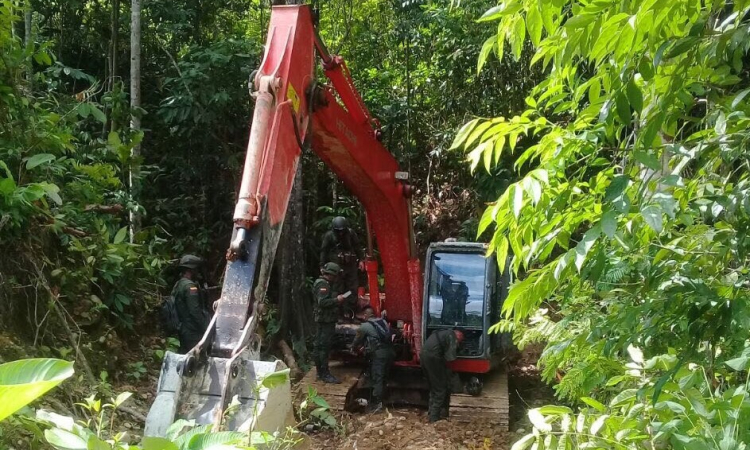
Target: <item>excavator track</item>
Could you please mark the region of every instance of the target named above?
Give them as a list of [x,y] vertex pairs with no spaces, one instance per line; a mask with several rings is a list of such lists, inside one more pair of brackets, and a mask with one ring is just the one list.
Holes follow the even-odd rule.
[[331,361],[329,369],[333,375],[342,382],[338,384],[325,383],[317,380],[317,374],[315,369],[311,369],[298,384],[295,396],[297,405],[307,398],[309,387],[315,389],[318,395],[325,399],[333,411],[344,411],[346,408],[348,394],[358,383],[361,374],[363,370],[361,366],[342,361]]
[[[484,422],[508,429],[509,425],[509,400],[508,377],[506,372],[498,370],[493,372],[484,379],[482,392],[478,397],[462,393],[454,393],[451,397],[450,416],[452,420],[460,422]],[[363,370],[361,365],[343,361],[331,361],[330,370],[341,382],[341,384],[329,384],[318,381],[315,369],[309,371],[297,386],[295,396],[297,405],[306,399],[310,387],[316,390],[317,394],[325,399],[334,411],[344,412],[351,404],[351,397],[360,387],[360,380]],[[401,406],[414,405],[426,406],[427,385],[420,377],[412,377],[412,383],[408,385],[390,380],[387,392],[388,402]]]
[[479,396],[473,396],[466,394],[452,394],[451,399],[450,412],[451,420],[463,422],[473,422],[479,420],[492,423],[505,429],[509,428],[509,400],[508,377],[506,372],[498,370],[492,373],[484,380],[482,392]]

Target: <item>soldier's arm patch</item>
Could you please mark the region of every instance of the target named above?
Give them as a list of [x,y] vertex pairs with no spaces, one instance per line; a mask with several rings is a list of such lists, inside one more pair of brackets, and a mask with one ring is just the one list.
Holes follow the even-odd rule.
[[320,287],[322,288],[319,288],[319,293],[322,294],[327,294],[328,292],[328,288],[324,287]]
[[198,292],[198,287],[194,286],[192,286],[189,288],[191,292]]

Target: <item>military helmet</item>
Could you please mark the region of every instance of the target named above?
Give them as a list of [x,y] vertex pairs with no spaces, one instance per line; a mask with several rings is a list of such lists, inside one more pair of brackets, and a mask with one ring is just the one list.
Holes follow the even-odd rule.
[[341,271],[341,269],[339,265],[335,263],[331,262],[329,262],[325,264],[321,270],[322,274],[335,275],[339,275]]
[[184,268],[193,269],[197,269],[203,264],[203,260],[199,257],[193,255],[187,254],[183,255],[179,262],[179,267]]
[[346,218],[339,216],[333,219],[331,226],[333,230],[335,230],[339,231],[344,230],[348,227],[348,223],[346,219]]

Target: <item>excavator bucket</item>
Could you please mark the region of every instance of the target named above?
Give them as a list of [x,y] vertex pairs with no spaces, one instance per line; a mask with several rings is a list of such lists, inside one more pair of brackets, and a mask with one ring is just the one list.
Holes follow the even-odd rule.
[[[245,351],[232,358],[211,357],[194,360],[189,356],[167,352],[160,376],[156,398],[148,414],[144,436],[164,437],[170,425],[179,419],[195,420],[196,424],[212,424],[217,427],[244,432],[250,431],[283,432],[286,427],[294,424],[290,382],[286,367],[281,361],[270,362],[257,360],[259,355]],[[231,403],[237,406],[228,408],[225,415],[224,409]]]

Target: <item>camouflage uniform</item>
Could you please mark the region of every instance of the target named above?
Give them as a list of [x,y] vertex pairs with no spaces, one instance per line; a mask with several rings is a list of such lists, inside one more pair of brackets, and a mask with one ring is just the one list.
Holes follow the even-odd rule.
[[395,351],[392,344],[391,337],[392,333],[388,324],[385,320],[372,317],[368,321],[361,324],[352,345],[354,349],[364,344],[365,354],[369,363],[369,376],[373,387],[372,398],[372,404],[375,408],[382,403],[385,383],[390,367],[395,358]]
[[[338,293],[327,279],[321,277],[315,281],[313,288],[315,300],[315,320],[317,324],[317,330],[315,344],[315,351],[314,356],[318,378],[321,379],[332,378],[328,365],[328,360],[332,345],[335,333],[335,327],[338,316],[338,303],[337,299]],[[323,270],[324,274],[328,270],[339,272],[340,270],[339,266],[333,263],[329,263],[324,266]]]
[[354,231],[350,228],[346,228],[339,238],[333,230],[326,232],[323,238],[320,254],[320,264],[322,265],[328,262],[334,262],[340,266],[343,271],[342,275],[339,279],[334,287],[340,292],[352,291],[352,296],[348,298],[347,305],[353,309],[357,299],[357,293],[359,285],[359,279],[358,264],[364,257],[363,252],[358,239]]
[[429,401],[428,410],[429,420],[433,422],[447,417],[449,408],[451,388],[451,379],[452,373],[445,363],[456,360],[458,342],[453,330],[449,329],[444,329],[433,332],[426,341],[420,353],[420,362],[429,382]]
[[198,283],[188,278],[182,277],[174,286],[171,294],[175,301],[175,306],[181,325],[179,332],[180,346],[180,353],[186,353],[194,347],[202,338],[210,321],[209,313],[204,307],[200,288]]

